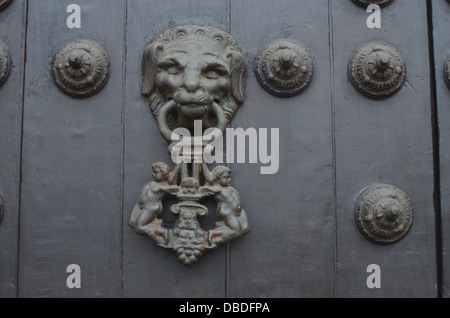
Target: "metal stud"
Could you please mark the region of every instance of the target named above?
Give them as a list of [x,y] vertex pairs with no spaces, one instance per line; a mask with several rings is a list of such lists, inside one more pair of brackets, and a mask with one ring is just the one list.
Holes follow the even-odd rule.
[[372,242],[378,244],[391,244],[397,242],[405,236],[409,231],[413,222],[413,210],[410,200],[405,192],[397,187],[392,185],[382,184],[376,184],[363,190],[359,197],[355,206],[355,220],[358,228],[363,235],[365,237]]
[[348,70],[349,76],[353,84],[358,91],[367,96],[376,99],[380,99],[392,96],[400,90],[404,83],[406,76],[406,67],[403,59],[399,51],[389,44],[377,41],[372,41],[364,44],[355,50],[349,63]]
[[394,1],[392,0],[352,0],[354,3],[364,8],[366,8],[370,5],[372,4],[376,4],[380,6],[380,7],[384,7],[388,5]]
[[259,55],[255,61],[255,73],[259,83],[263,88],[271,94],[281,97],[290,97],[298,94],[305,90],[310,84],[312,80],[314,71],[313,62],[311,57],[305,47],[294,41],[287,39],[279,39],[269,43]]
[[3,42],[0,41],[0,85],[1,87],[6,80],[9,74],[11,66],[11,62],[10,57],[8,50],[6,46]]
[[54,57],[52,63],[52,75],[59,89],[70,96],[79,98],[92,96],[101,90],[108,80],[109,76],[110,61],[106,52],[99,43],[89,39],[78,39],[64,45],[58,53]]
[[8,7],[11,3],[14,0],[0,0],[0,11],[2,11]]

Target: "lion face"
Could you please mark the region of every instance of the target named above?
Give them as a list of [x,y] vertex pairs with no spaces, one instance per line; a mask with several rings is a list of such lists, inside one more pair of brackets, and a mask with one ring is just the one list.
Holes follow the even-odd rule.
[[216,28],[189,25],[174,27],[166,30],[147,46],[143,61],[143,94],[149,97],[150,108],[157,119],[160,111],[165,104],[171,101],[176,102],[176,110],[171,109],[171,113],[167,118],[169,129],[180,127],[187,127],[195,120],[203,120],[205,127],[215,127],[214,123],[217,119],[217,107],[212,107],[213,103],[219,105],[226,121],[229,121],[244,98],[245,68],[244,58],[235,41],[228,33]]
[[184,116],[189,119],[202,119],[209,110],[211,105],[214,101],[220,104],[230,92],[230,71],[228,62],[220,51],[212,45],[206,42],[194,41],[183,41],[167,48],[161,55],[157,66],[156,87],[159,92],[168,100],[172,99],[176,101],[179,111]]

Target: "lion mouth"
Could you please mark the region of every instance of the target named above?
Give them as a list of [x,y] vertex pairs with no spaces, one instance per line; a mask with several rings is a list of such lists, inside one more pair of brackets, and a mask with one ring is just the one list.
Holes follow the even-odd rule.
[[202,119],[205,115],[207,112],[209,105],[193,104],[185,104],[179,106],[179,110],[185,117],[193,119]]
[[188,93],[183,91],[179,93],[174,96],[174,99],[177,103],[178,104],[182,106],[187,105],[208,105],[212,104],[213,101],[214,100],[204,93],[206,92],[200,91],[196,93]]

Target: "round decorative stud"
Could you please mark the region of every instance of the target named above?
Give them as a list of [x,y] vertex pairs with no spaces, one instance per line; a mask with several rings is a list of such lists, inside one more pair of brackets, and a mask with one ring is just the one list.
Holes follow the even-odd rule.
[[70,96],[79,98],[92,96],[101,90],[105,85],[108,80],[110,64],[109,58],[105,50],[95,41],[88,39],[79,39],[68,43],[62,47],[60,51],[54,56],[52,63],[52,75],[59,89]]
[[358,199],[355,208],[355,218],[358,228],[365,238],[377,244],[391,244],[396,242],[403,238],[409,231],[413,222],[413,211],[411,203],[406,193],[402,190],[392,185],[381,184],[377,184],[364,189]]
[[0,85],[1,87],[6,80],[9,74],[11,65],[10,56],[7,48],[6,45],[1,42],[0,43]]
[[13,0],[0,0],[0,11],[2,11],[8,7]]
[[403,59],[399,51],[389,44],[375,41],[371,41],[364,44],[354,51],[348,67],[348,70],[351,81],[357,90],[368,97],[379,99],[389,97],[393,95],[399,91],[403,85],[406,77],[406,67]]
[[257,80],[263,88],[271,94],[281,97],[289,97],[297,95],[307,88],[312,81],[314,69],[312,59],[306,48],[294,41],[287,39],[279,39],[269,43],[255,60],[255,72]]
[[449,88],[450,88],[450,56],[449,56],[446,61],[444,71],[445,72],[444,74],[446,82]]
[[354,3],[364,8],[366,8],[370,5],[372,4],[376,4],[380,6],[380,7],[384,7],[390,4],[394,0],[352,0]]

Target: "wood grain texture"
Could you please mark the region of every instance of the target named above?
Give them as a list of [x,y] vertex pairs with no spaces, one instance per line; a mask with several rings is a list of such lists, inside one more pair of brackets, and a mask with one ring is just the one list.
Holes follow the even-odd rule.
[[[382,29],[370,29],[366,27],[367,12],[349,1],[330,1],[332,6],[334,71],[333,107],[335,114],[336,160],[337,243],[337,297],[433,297],[437,296],[436,285],[435,231],[433,197],[433,164],[431,118],[430,80],[427,27],[427,10],[425,1],[415,0],[406,2],[397,0],[382,10]],[[366,240],[358,231],[355,224],[353,211],[358,192],[375,183],[388,183],[400,187],[409,195],[413,205],[415,219],[410,233],[401,241],[391,246],[378,246]],[[354,49],[371,40],[380,40],[391,44],[400,50],[407,68],[407,80],[403,88],[393,97],[379,101],[368,99],[355,90],[347,76],[347,65]],[[381,289],[367,289],[366,280],[369,275],[366,271],[369,264],[378,264],[381,268]]]
[[[19,297],[117,297],[121,295],[121,251],[123,131],[122,120],[123,80],[122,82],[125,0],[77,0],[82,10],[82,28],[69,30],[66,25],[66,8],[72,1],[44,1],[29,1],[29,11],[27,45],[27,62],[25,88],[23,152],[23,171],[21,209]],[[60,92],[52,81],[50,63],[53,56],[65,42],[79,37],[88,37],[99,41],[110,55],[111,65],[111,75],[109,81],[101,92],[92,97],[84,99],[74,99]],[[78,264],[81,268],[81,289],[68,289],[66,285],[66,267],[71,264]]]
[[[328,1],[269,1],[232,0],[231,5],[231,32],[239,41],[248,60],[248,77],[245,101],[231,123],[232,127],[279,128],[280,167],[278,173],[271,175],[260,175],[260,164],[231,164],[233,184],[241,194],[242,204],[248,215],[251,230],[249,234],[231,243],[230,264],[227,286],[228,296],[233,297],[331,297],[334,293],[334,234],[332,132],[329,36],[328,21]],[[253,72],[254,59],[269,41],[288,38],[304,44],[315,60],[315,76],[310,87],[298,96],[290,98],[278,98],[267,93],[258,83]]]
[[[159,132],[146,100],[141,94],[141,64],[143,52],[152,39],[171,26],[187,24],[195,24],[212,26],[227,30],[228,13],[227,8],[227,1],[216,0],[212,1],[190,0],[153,1],[148,6],[148,1],[138,0],[128,1],[127,58],[125,120],[124,204],[123,235],[123,296],[128,297],[225,297],[225,245],[216,250],[208,252],[200,258],[199,262],[189,267],[182,264],[171,250],[164,250],[147,237],[138,235],[127,224],[129,216],[143,186],[151,180],[152,176],[151,166],[154,162],[161,161],[171,164],[171,159],[167,151],[167,146]],[[175,219],[168,212],[168,207],[176,201],[165,201],[165,210],[161,218],[172,225]],[[215,214],[214,210],[210,210],[210,217]]]
[[450,27],[450,5],[448,1],[444,0],[432,1],[433,13],[433,30],[435,62],[437,103],[438,122],[439,126],[440,160],[441,202],[441,225],[442,235],[443,271],[442,275],[443,281],[443,297],[450,298],[450,235],[448,230],[450,225],[450,199],[449,195],[450,191],[450,123],[448,119],[450,118],[450,91],[444,79],[444,67],[446,59],[450,56],[450,40],[447,34]]
[[24,39],[26,12],[26,0],[16,0],[4,11],[0,12],[0,40],[8,46],[12,62],[12,67],[9,77],[0,89],[0,175],[0,196],[4,201],[5,208],[3,220],[0,224],[0,298],[11,297],[17,297],[17,262],[19,218],[20,170],[21,131],[22,125],[22,111],[23,89],[25,37]]

